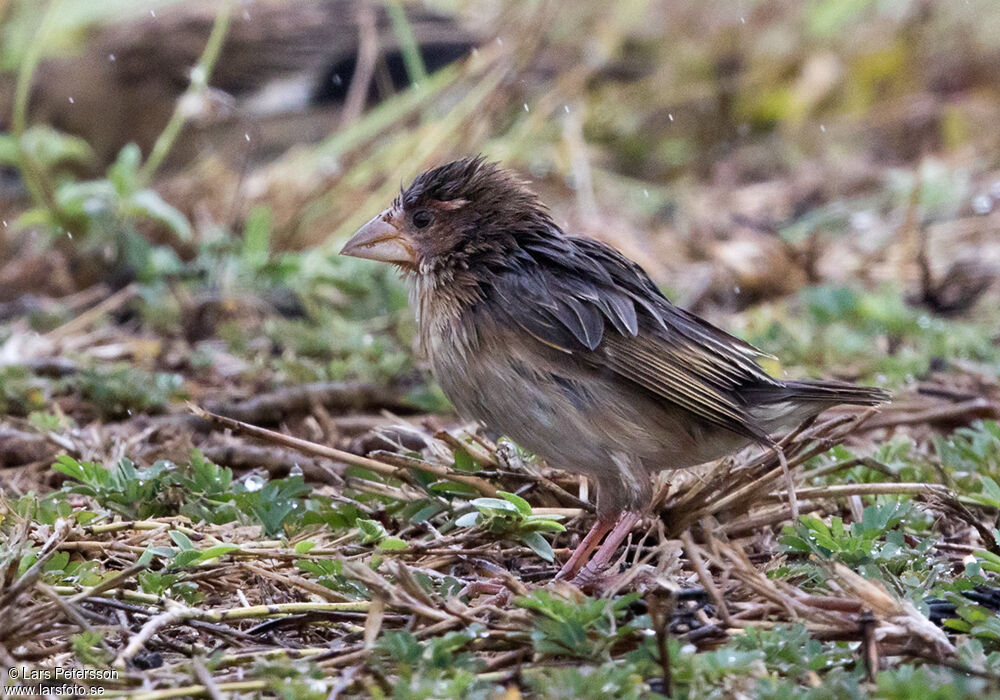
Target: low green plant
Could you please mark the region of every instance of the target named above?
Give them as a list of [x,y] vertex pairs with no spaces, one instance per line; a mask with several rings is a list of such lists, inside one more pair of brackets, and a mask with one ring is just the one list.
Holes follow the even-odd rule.
[[465,649],[485,631],[481,625],[475,623],[463,630],[451,632],[425,640],[419,640],[409,631],[390,631],[383,634],[377,643],[372,663],[388,678],[393,679],[391,697],[399,699],[438,698],[487,699],[495,696],[495,687],[475,676],[483,667],[483,662]]
[[541,532],[565,532],[565,527],[557,521],[557,516],[546,516],[534,515],[529,503],[515,494],[499,491],[500,498],[476,498],[470,503],[477,511],[464,514],[455,521],[457,527],[477,527],[492,534],[517,541],[527,546],[545,561],[552,562],[554,558],[554,553],[548,541],[542,536]]
[[[355,510],[336,507],[327,499],[312,495],[312,490],[299,475],[266,481],[253,474],[243,481],[234,481],[232,471],[206,460],[200,452],[194,451],[189,462],[179,466],[162,459],[143,469],[127,458],[109,466],[94,462],[81,462],[67,455],[58,458],[52,469],[72,479],[64,490],[89,496],[101,507],[131,519],[142,519],[182,514],[194,520],[220,524],[239,521],[262,526],[266,534],[273,536],[310,524],[322,523],[335,527],[345,527],[356,518]],[[198,558],[192,555],[186,566]]]
[[649,626],[648,618],[626,620],[629,607],[639,598],[638,594],[630,594],[611,599],[595,598],[572,599],[544,590],[535,590],[528,596],[516,599],[516,604],[534,612],[534,627],[531,637],[535,651],[546,656],[566,656],[591,660],[610,659],[610,650],[620,641],[636,634]]

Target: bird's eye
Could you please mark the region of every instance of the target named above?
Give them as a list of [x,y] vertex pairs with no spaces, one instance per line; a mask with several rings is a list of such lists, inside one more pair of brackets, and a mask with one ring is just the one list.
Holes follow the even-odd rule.
[[420,209],[415,212],[412,218],[414,226],[418,228],[425,228],[431,224],[433,218],[430,212],[424,209]]

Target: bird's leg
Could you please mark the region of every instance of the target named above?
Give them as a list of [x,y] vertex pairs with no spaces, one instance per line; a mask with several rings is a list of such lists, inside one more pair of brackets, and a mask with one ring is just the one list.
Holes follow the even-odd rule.
[[641,517],[640,513],[625,511],[618,520],[614,528],[606,538],[592,558],[576,575],[572,580],[577,584],[590,584],[609,565],[619,546]]
[[587,561],[591,553],[597,548],[601,538],[614,528],[617,518],[615,514],[600,516],[556,576],[556,580],[566,580],[574,577]]

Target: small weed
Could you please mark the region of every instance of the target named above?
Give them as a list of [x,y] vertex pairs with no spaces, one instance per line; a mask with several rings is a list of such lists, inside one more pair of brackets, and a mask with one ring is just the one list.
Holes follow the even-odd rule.
[[536,590],[526,597],[518,598],[516,604],[535,612],[534,627],[531,637],[535,651],[546,656],[567,656],[591,660],[609,658],[610,650],[621,640],[633,635],[644,625],[648,628],[648,619],[644,622],[634,619],[630,622],[625,621],[629,606],[639,598],[638,594],[631,594],[612,599],[585,598],[581,600],[572,600],[544,590]]
[[549,542],[542,537],[541,532],[565,532],[565,527],[559,523],[555,517],[534,515],[528,502],[513,493],[499,492],[500,498],[478,498],[471,501],[477,512],[466,513],[455,521],[457,527],[478,527],[490,533],[523,543],[544,560],[550,562],[554,561],[554,553]]

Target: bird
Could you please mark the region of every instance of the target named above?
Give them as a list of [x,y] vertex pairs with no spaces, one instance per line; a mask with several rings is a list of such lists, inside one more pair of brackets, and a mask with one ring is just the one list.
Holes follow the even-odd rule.
[[478,421],[560,469],[584,475],[597,486],[596,521],[555,577],[580,583],[601,576],[624,539],[650,505],[655,474],[711,462],[751,445],[775,447],[774,433],[794,427],[837,404],[873,406],[890,399],[884,390],[836,381],[790,381],[770,376],[759,362],[769,355],[670,302],[640,265],[600,240],[565,233],[533,190],[516,173],[480,156],[469,156],[423,172],[382,211],[360,228],[346,243],[340,254],[394,264],[407,282],[416,319],[418,352],[425,356],[440,387],[462,416]]

